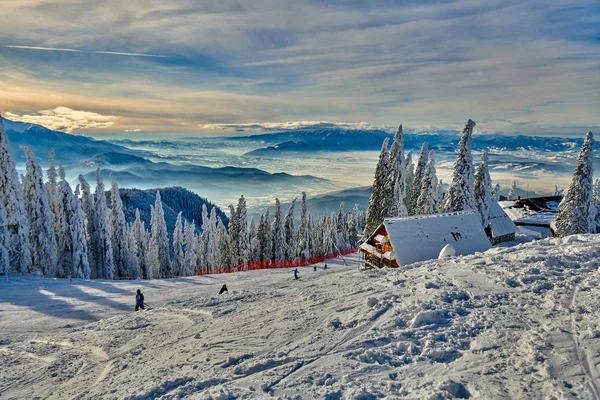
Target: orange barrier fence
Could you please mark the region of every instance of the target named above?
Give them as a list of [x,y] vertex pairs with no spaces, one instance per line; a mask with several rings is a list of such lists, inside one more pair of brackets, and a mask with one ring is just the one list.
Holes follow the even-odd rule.
[[247,263],[221,269],[211,270],[199,270],[195,272],[195,275],[204,275],[213,274],[232,273],[246,271],[285,268],[294,268],[314,264],[356,252],[358,248],[352,248],[333,253],[328,254],[321,256],[305,259],[283,260],[251,261]]

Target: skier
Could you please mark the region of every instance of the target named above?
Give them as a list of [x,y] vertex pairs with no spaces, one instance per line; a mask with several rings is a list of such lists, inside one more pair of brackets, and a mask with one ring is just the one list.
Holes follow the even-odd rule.
[[145,309],[144,304],[144,297],[139,288],[137,291],[136,300],[135,312],[136,310],[137,312],[140,307],[143,311]]
[[327,270],[327,265],[325,262],[324,266],[324,270]]
[[314,267],[314,271],[317,271],[317,267],[316,264]]
[[297,268],[294,270],[294,274],[295,280],[298,280],[299,278],[299,272]]
[[219,295],[224,294],[222,293],[228,292],[228,289],[225,283],[220,290],[219,293]]

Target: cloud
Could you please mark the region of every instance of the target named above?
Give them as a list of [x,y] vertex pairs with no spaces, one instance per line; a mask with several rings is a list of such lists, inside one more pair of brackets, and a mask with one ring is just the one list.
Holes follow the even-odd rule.
[[117,117],[110,115],[103,115],[92,112],[79,110],[74,110],[67,107],[57,107],[53,109],[43,110],[33,114],[16,114],[9,112],[5,112],[5,117],[11,120],[38,124],[50,129],[59,131],[70,132],[80,129],[105,128],[114,125],[115,121]]
[[332,128],[347,129],[376,130],[377,129],[390,130],[394,128],[390,126],[375,126],[366,122],[351,123],[345,122],[311,121],[289,121],[287,122],[268,122],[246,123],[214,124],[201,124],[197,126],[204,130],[247,131],[260,131],[271,132],[276,131],[299,130],[332,129]]
[[2,47],[14,49],[38,50],[45,51],[55,51],[62,52],[81,53],[96,54],[113,55],[122,56],[143,57],[166,58],[170,58],[169,56],[163,55],[152,54],[138,53],[118,52],[112,51],[94,51],[63,48],[44,47],[38,46],[7,45]]
[[126,129],[125,132],[141,132],[142,130],[138,128],[134,128],[136,129]]

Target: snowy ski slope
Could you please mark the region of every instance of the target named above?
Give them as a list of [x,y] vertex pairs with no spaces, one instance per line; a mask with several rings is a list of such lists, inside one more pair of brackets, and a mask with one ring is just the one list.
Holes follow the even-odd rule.
[[[328,263],[329,269],[300,268],[300,280],[294,282],[292,270],[273,270],[147,282],[74,282],[23,278],[0,282],[0,398],[6,399],[58,398],[63,399],[260,399],[279,398],[283,399],[474,398],[539,398],[592,399],[600,397],[600,382],[597,364],[600,360],[600,281],[599,277],[600,235],[585,235],[492,249],[482,254],[414,264],[402,270],[357,271],[355,257],[347,267],[339,259]],[[151,309],[144,312],[133,313],[135,290],[141,288]],[[218,291],[223,282],[229,286],[230,294],[217,298]]]

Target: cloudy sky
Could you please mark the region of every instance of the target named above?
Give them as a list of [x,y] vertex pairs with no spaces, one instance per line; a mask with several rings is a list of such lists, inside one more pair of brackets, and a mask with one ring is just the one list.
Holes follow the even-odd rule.
[[582,135],[588,129],[600,131],[600,3],[596,0],[500,0],[417,1],[300,0],[292,1],[257,0],[245,3],[226,0],[23,0],[3,2],[0,29],[0,109],[7,118],[40,123],[55,129],[91,134],[119,134],[136,139],[149,135],[212,135],[338,123],[365,127],[394,126],[401,122],[409,129],[461,128],[469,117],[477,121],[480,132]]

